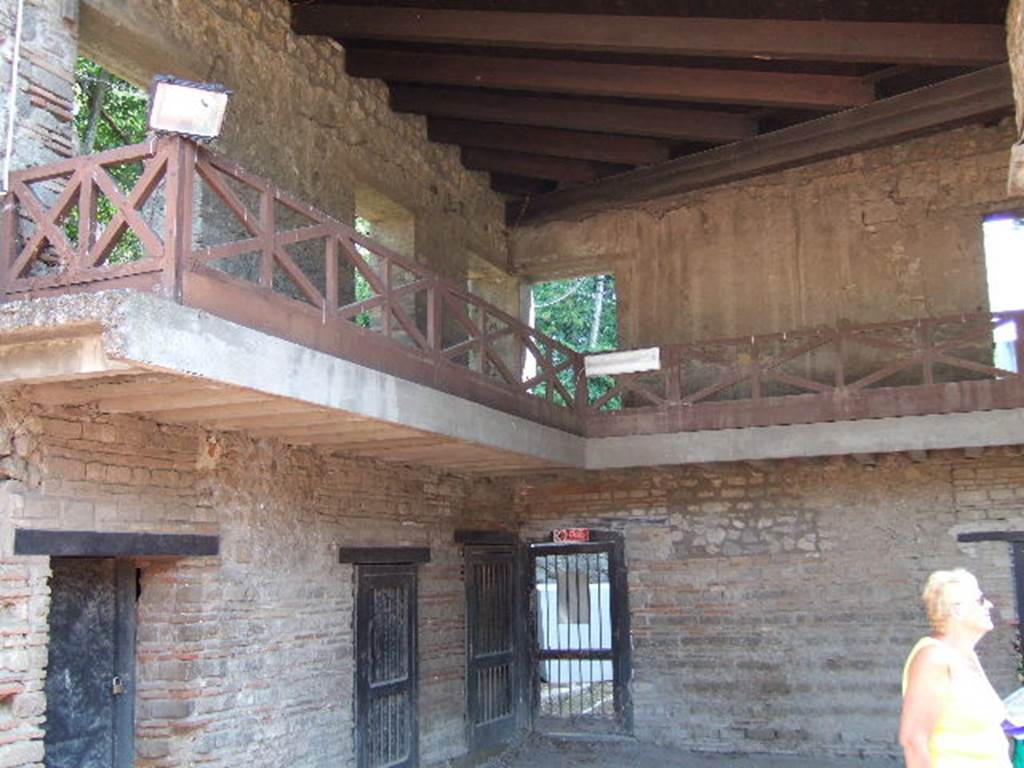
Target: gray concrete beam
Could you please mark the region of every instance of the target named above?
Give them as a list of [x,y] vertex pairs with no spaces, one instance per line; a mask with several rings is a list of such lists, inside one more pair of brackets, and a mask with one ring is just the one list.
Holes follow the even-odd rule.
[[602,469],[679,464],[687,464],[931,450],[1020,444],[1024,441],[1024,409],[1005,410],[809,424],[592,439],[586,445],[586,469]]

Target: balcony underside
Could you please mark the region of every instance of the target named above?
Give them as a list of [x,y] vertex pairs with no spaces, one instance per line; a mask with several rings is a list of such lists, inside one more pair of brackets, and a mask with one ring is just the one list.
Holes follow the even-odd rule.
[[46,405],[90,406],[104,413],[137,415],[167,424],[198,425],[212,430],[243,431],[252,436],[385,461],[423,465],[463,473],[516,472],[584,464],[581,438],[353,363],[146,294],[123,290],[10,303],[0,308],[0,397],[16,390],[29,400]]
[[[0,397],[15,394],[45,406],[85,406],[107,414],[132,414],[162,423],[232,431],[354,457],[426,466],[459,473],[520,473],[568,468],[593,469],[979,447],[1020,443],[1024,434],[1024,402],[1015,380],[934,385],[949,397],[959,397],[957,413],[892,416],[843,421],[596,437],[582,437],[536,423],[257,331],[147,294],[122,290],[13,302],[0,307]],[[902,399],[913,405],[913,388],[907,388]]]

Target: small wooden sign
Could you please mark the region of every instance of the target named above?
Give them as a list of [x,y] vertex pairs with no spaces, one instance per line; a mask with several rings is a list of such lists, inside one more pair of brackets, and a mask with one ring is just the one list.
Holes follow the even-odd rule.
[[590,541],[590,528],[567,528],[565,529],[554,529],[552,536],[554,543],[571,543],[586,542]]

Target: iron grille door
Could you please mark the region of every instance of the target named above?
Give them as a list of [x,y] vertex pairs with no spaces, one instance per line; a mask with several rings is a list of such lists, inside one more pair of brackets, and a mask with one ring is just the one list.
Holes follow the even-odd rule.
[[489,749],[504,744],[512,738],[517,728],[518,676],[515,612],[516,600],[516,552],[510,547],[481,546],[466,548],[467,626],[467,687],[470,745],[473,751]]
[[356,637],[357,751],[359,768],[415,768],[418,764],[416,611],[417,589],[415,565],[366,565],[358,568],[356,619],[357,629]]
[[535,729],[549,733],[606,733],[627,732],[632,728],[627,683],[629,675],[628,635],[628,611],[625,600],[625,577],[621,543],[609,541],[567,545],[536,544],[531,546],[533,569],[534,688],[533,699]]

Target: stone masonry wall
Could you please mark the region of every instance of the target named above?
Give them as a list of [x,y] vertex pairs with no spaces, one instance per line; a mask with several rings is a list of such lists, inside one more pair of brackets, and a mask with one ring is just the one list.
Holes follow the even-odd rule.
[[267,176],[302,199],[350,222],[355,210],[356,188],[366,187],[409,211],[415,216],[415,252],[418,260],[452,277],[464,279],[470,254],[504,266],[507,260],[502,201],[489,187],[486,175],[467,171],[462,166],[456,148],[427,142],[424,119],[390,112],[387,87],[382,81],[350,78],[344,72],[344,50],[328,38],[294,36],[290,31],[288,0],[255,3],[239,0],[210,2],[151,0],[83,0],[81,47],[87,55],[146,86],[156,73],[179,74],[222,83],[234,90],[221,138],[214,146],[253,171]]
[[960,565],[974,571],[1000,611],[996,629],[978,647],[995,686],[1004,696],[1017,686],[1012,648],[1014,603],[1009,544],[957,545],[955,535],[960,531],[1019,529],[1024,522],[1024,458],[1017,448],[990,450],[973,461],[954,451],[916,462],[902,455],[880,457],[874,465],[846,459],[672,468],[555,476],[522,482],[518,507],[526,538],[542,537],[556,527],[581,525],[622,531],[625,539],[634,653],[633,697],[636,736],[643,741],[701,750],[862,756],[881,761],[898,755],[899,680],[905,654],[927,627],[919,594],[930,571]]
[[[424,118],[392,113],[387,88],[382,81],[350,78],[344,72],[344,50],[326,38],[293,36],[289,28],[289,0],[255,3],[244,0],[175,0],[80,0],[78,21],[63,14],[75,5],[61,0],[26,0],[13,170],[48,162],[76,153],[72,120],[75,57],[78,51],[145,88],[157,73],[223,83],[233,90],[222,136],[213,147],[317,207],[349,223],[356,212],[356,189],[367,190],[414,216],[414,252],[419,261],[456,280],[464,281],[472,258],[507,268],[503,202],[489,187],[486,174],[469,172],[461,165],[457,148],[427,142]],[[15,1],[0,3],[0,82],[7,93],[13,49]],[[518,281],[506,275],[507,288],[495,295],[509,312],[518,313]]]
[[972,126],[920,139],[627,208],[612,209],[585,218],[517,229],[511,233],[514,270],[529,279],[613,271],[619,297],[620,346],[628,347],[786,331],[846,321],[866,323],[973,311],[988,306],[981,227],[985,214],[1023,207],[1024,199],[1006,197],[1007,152],[1016,132],[1010,118],[995,126]]
[[464,587],[461,577],[461,551],[453,542],[453,528],[508,521],[512,498],[506,486],[414,469],[343,460],[232,435],[210,435],[198,429],[166,427],[134,418],[100,416],[71,408],[41,408],[10,397],[0,407],[0,516],[3,547],[0,562],[0,766],[41,766],[45,703],[42,691],[46,660],[49,559],[11,556],[12,527],[220,534],[220,557],[141,560],[142,590],[138,608],[136,765],[151,768],[191,765],[293,767],[353,765],[353,566],[338,564],[338,545],[429,545],[433,559],[419,570],[420,706],[421,753],[425,765],[464,753]]

